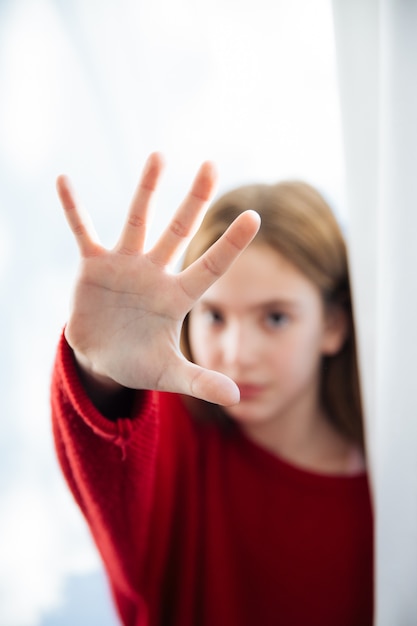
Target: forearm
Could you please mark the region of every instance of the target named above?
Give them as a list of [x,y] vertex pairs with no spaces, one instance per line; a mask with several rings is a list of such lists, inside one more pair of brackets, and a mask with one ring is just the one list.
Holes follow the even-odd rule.
[[106,566],[113,585],[123,594],[135,595],[143,564],[146,545],[146,537],[153,496],[154,474],[157,439],[157,429],[154,406],[151,393],[142,398],[141,409],[137,404],[132,407],[131,419],[123,419],[121,414],[114,420],[106,419],[89,400],[79,378],[71,350],[62,338],[54,368],[51,393],[53,432],[58,459],[68,484],[90,527]]

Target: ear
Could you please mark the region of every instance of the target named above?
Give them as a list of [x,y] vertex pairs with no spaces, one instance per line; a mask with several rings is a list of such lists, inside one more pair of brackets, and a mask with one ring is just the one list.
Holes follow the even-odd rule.
[[342,307],[334,305],[327,308],[325,312],[325,323],[322,344],[322,354],[324,355],[331,356],[337,354],[342,348],[349,334],[349,324],[347,312]]

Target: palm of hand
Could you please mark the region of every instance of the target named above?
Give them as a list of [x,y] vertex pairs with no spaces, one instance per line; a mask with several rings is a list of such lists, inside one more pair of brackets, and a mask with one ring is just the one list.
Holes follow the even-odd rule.
[[118,243],[113,250],[106,250],[100,245],[88,220],[77,205],[67,179],[61,176],[58,180],[58,191],[70,226],[78,242],[82,258],[79,277],[75,288],[71,313],[66,329],[66,337],[80,364],[93,376],[105,377],[130,388],[156,389],[188,394],[220,404],[230,404],[238,401],[238,391],[235,384],[220,373],[205,370],[186,360],[179,349],[179,340],[183,319],[201,295],[230,265],[256,234],[260,219],[251,212],[241,215],[216,244],[187,269],[178,274],[170,273],[169,267],[173,259],[194,230],[211,195],[215,179],[212,167],[208,162],[202,166],[189,193],[155,246],[147,252],[143,251],[150,200],[162,170],[162,162],[159,154],[153,154],[149,159],[129,211],[128,218]]
[[[156,388],[169,387],[169,382],[163,378],[170,370],[169,363],[178,368],[178,339],[183,319],[192,303],[178,284],[177,276],[172,275],[155,265],[145,256],[128,256],[105,251],[100,256],[83,260],[80,277],[74,295],[73,310],[66,329],[67,339],[74,349],[87,357],[97,373],[108,376],[127,387]],[[163,359],[150,358],[154,354],[158,354],[159,344],[164,347]]]

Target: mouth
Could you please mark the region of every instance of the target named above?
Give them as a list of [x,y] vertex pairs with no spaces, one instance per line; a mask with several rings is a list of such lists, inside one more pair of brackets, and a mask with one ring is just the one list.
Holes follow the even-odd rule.
[[240,401],[250,400],[257,398],[261,394],[264,389],[263,385],[252,384],[246,383],[237,383],[240,391]]

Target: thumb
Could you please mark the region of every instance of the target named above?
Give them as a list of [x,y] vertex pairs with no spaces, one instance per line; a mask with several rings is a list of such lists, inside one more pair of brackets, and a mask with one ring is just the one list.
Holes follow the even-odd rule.
[[176,379],[183,381],[183,386],[182,393],[216,404],[227,406],[235,405],[240,401],[240,394],[239,389],[235,382],[223,374],[215,371],[203,368],[184,359],[181,364],[177,366]]

